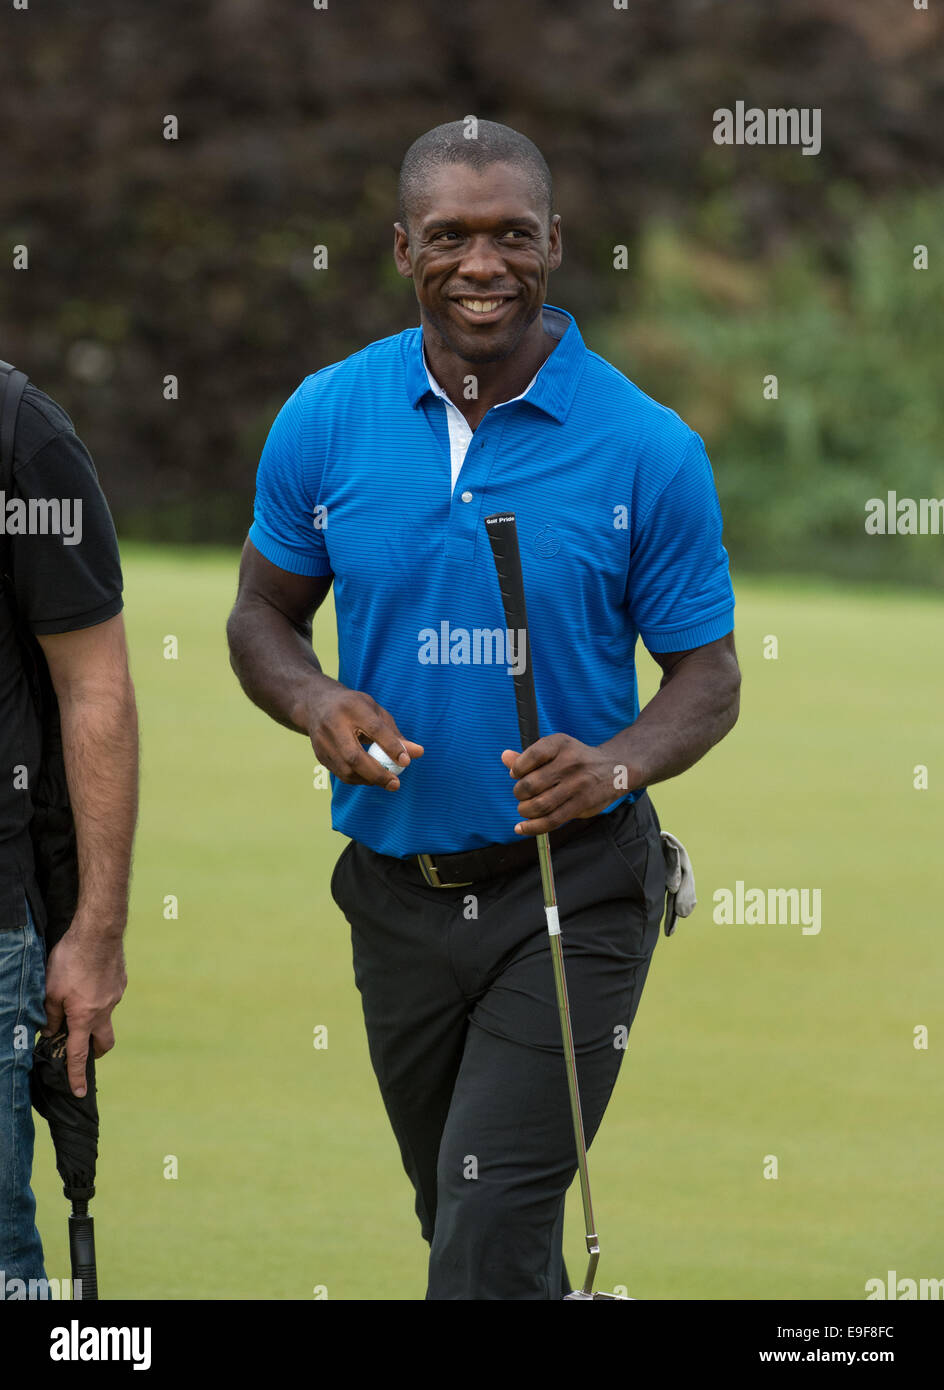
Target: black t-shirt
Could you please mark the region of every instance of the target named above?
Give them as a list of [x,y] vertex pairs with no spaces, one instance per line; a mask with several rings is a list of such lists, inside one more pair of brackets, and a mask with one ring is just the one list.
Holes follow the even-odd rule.
[[[0,544],[4,568],[12,575],[18,612],[34,633],[44,635],[80,630],[108,620],[122,610],[122,577],[115,529],[91,459],[64,410],[30,383],[22,396],[16,429],[12,491],[0,492]],[[29,827],[32,811],[29,789],[37,776],[40,753],[39,726],[30,695],[8,598],[0,586],[0,931],[25,924],[24,894],[42,931],[46,916],[35,883]]]

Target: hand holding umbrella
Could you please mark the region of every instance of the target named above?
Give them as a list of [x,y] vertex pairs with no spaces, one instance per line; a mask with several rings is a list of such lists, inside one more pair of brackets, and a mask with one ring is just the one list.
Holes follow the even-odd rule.
[[57,1168],[63,1181],[63,1193],[72,1203],[69,1225],[70,1258],[73,1287],[80,1283],[82,1301],[98,1300],[93,1218],[88,1214],[88,1204],[95,1191],[94,1182],[98,1150],[99,1118],[96,1094],[94,1053],[90,1046],[86,1062],[86,1095],[78,1097],[72,1092],[67,1065],[68,1030],[64,1027],[51,1036],[40,1036],[34,1049],[31,1083],[32,1106],[48,1121],[54,1146]]
[[[71,935],[52,940],[47,932],[49,955],[47,970],[47,1028],[34,1047],[31,1087],[33,1107],[48,1121],[64,1192],[73,1205],[69,1220],[70,1252],[73,1284],[81,1281],[81,1301],[98,1300],[93,1218],[88,1214],[88,1203],[94,1195],[99,1128],[95,1075],[95,1055],[103,1055],[115,1042],[109,1014],[124,990],[126,979],[121,944],[103,949],[100,943],[88,954]],[[68,999],[94,999],[98,1007],[68,1008]],[[72,1015],[73,1031],[69,1032],[66,1014]],[[75,1019],[84,1020],[80,1030]]]

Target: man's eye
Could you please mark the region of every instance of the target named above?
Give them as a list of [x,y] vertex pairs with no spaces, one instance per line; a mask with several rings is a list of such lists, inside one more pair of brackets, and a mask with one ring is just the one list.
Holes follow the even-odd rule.
[[[461,238],[462,234],[453,229],[448,229],[432,235],[432,243],[442,242],[451,238]],[[502,239],[512,238],[516,240],[523,240],[530,239],[531,234],[525,230],[521,229],[508,229],[502,235]]]

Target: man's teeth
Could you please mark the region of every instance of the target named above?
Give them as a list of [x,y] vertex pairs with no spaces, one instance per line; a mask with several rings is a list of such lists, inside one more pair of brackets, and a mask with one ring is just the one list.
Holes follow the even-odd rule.
[[502,302],[501,300],[483,300],[461,298],[459,301],[464,307],[474,312],[481,313],[493,312]]

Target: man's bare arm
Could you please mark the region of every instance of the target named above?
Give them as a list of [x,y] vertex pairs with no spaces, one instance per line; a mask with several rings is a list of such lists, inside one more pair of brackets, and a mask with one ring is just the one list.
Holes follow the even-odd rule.
[[122,941],[127,919],[130,869],[138,802],[138,729],[135,696],[130,673],[123,620],[120,614],[101,624],[77,631],[37,637],[47,661],[59,704],[65,767],[76,830],[79,876],[78,904],[71,925],[49,956],[46,984],[46,1033],[58,1031],[64,1017],[69,1026],[68,1071],[74,1093],[85,1094],[85,1060],[90,1036],[98,1058],[115,1045],[111,1014],[127,986]]
[[628,767],[631,788],[652,785],[680,774],[693,765],[732,729],[738,717],[741,679],[732,633],[719,640],[683,653],[652,653],[663,672],[659,691],[640,713],[634,724],[600,748],[623,754],[613,760]]
[[308,734],[307,706],[313,690],[337,684],[324,674],[312,646],[312,618],[329,592],[333,576],[299,576],[281,569],[270,562],[247,540],[241,557],[237,598],[226,627],[232,667],[248,697],[275,721],[296,732]]
[[324,673],[312,646],[312,618],[330,590],[332,575],[310,577],[291,574],[272,564],[247,540],[242,554],[237,599],[226,626],[231,664],[247,696],[281,725],[309,736],[320,763],[348,784],[371,784],[397,791],[400,781],[366,753],[360,736],[379,743],[393,760],[406,767],[412,758],[422,756],[422,746],[403,737],[391,716],[366,693],[349,689]]

